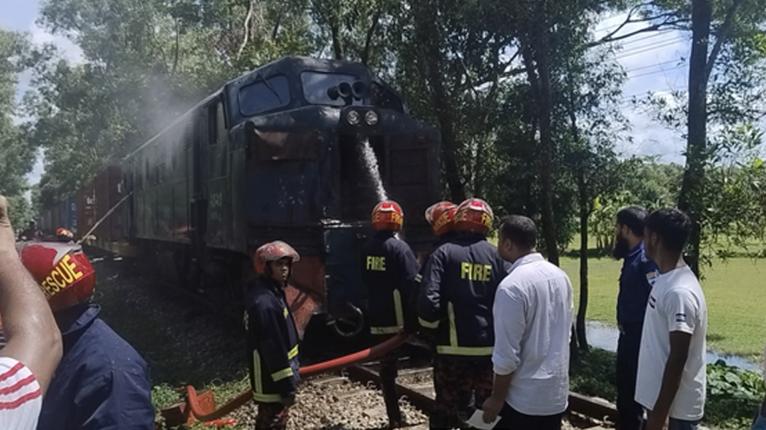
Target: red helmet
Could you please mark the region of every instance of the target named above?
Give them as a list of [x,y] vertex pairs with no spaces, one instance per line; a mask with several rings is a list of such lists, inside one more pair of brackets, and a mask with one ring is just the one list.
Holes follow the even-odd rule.
[[57,227],[55,234],[58,239],[65,241],[69,241],[74,240],[74,234],[69,230],[63,227],[59,227],[58,229]]
[[447,201],[441,201],[429,207],[425,213],[425,218],[429,224],[430,224],[435,235],[440,236],[448,232],[452,229],[457,207],[454,203]]
[[455,229],[459,231],[479,233],[485,235],[489,232],[492,227],[494,217],[493,212],[488,203],[481,199],[477,198],[470,198],[459,204],[454,223]]
[[377,204],[372,211],[371,216],[371,221],[373,229],[377,231],[401,231],[404,221],[404,214],[400,205],[396,202],[392,200],[386,200]]
[[300,261],[300,256],[297,251],[288,244],[282,241],[273,241],[265,244],[258,248],[254,254],[255,270],[257,274],[265,274],[267,263],[285,258],[290,258],[293,263]]
[[93,293],[96,281],[95,270],[79,245],[50,242],[35,242],[22,245],[19,251],[21,261],[33,277],[41,286],[53,310],[59,310],[70,304],[73,298],[78,304],[87,301]]

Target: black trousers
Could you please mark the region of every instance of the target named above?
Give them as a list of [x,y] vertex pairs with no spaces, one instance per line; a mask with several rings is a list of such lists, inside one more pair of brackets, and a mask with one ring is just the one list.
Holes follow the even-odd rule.
[[617,384],[617,404],[618,414],[617,429],[624,430],[640,430],[642,427],[643,407],[634,400],[635,394],[638,364],[638,357],[641,343],[642,323],[632,323],[621,325],[621,331],[618,342],[616,370]]
[[494,429],[523,430],[560,430],[562,426],[562,418],[563,414],[559,414],[550,416],[532,416],[523,414],[515,410],[509,405],[505,403],[503,408],[500,413],[501,419]]
[[396,378],[398,374],[398,368],[397,355],[393,354],[381,361],[379,374],[381,381],[381,386],[388,418],[390,424],[399,424],[403,421],[398,401],[398,396],[396,392]]

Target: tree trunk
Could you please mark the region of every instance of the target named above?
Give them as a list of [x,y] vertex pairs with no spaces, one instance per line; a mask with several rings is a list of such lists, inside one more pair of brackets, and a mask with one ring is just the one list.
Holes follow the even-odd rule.
[[542,188],[541,204],[542,208],[542,223],[545,247],[547,252],[549,261],[555,265],[559,265],[559,252],[557,242],[557,235],[553,205],[553,142],[551,126],[552,102],[551,76],[550,63],[550,35],[545,16],[544,1],[538,0],[535,9],[535,14],[531,19],[535,24],[530,26],[530,39],[528,45],[522,53],[530,82],[536,97],[537,119],[540,135],[540,143],[539,172]]
[[442,51],[439,46],[441,34],[438,27],[438,18],[436,6],[424,1],[417,1],[412,3],[414,14],[416,40],[423,55],[418,61],[420,70],[427,82],[427,87],[441,131],[442,154],[444,163],[446,180],[448,185],[451,199],[458,204],[466,198],[464,185],[461,180],[456,158],[458,144],[454,124],[454,112],[445,85],[444,80]]
[[707,156],[706,134],[707,116],[707,83],[708,49],[712,10],[711,0],[692,0],[692,45],[689,70],[689,87],[687,148],[686,163],[679,200],[679,208],[687,212],[692,221],[692,233],[689,241],[687,262],[695,274],[699,275],[699,268],[701,233],[701,226],[704,208],[703,200],[705,167]]
[[588,351],[589,347],[586,334],[586,315],[588,303],[589,284],[588,283],[588,220],[590,211],[587,186],[585,178],[585,173],[582,168],[578,174],[578,188],[580,212],[580,235],[581,239],[579,255],[580,259],[580,297],[576,321],[577,337],[580,350]]

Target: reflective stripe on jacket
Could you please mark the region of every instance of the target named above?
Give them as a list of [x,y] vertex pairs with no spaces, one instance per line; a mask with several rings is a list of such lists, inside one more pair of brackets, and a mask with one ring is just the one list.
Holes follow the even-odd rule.
[[412,318],[411,300],[414,283],[418,274],[418,264],[414,254],[406,242],[399,239],[391,232],[378,232],[363,246],[361,266],[363,282],[367,288],[369,297],[368,316],[371,334],[378,335],[394,334],[403,329],[406,320]]
[[262,276],[248,284],[246,295],[246,327],[248,343],[251,385],[254,401],[274,404],[294,395],[299,381],[299,349],[298,345],[299,339],[292,315],[287,305],[283,290],[274,282]]
[[500,258],[495,247],[486,241],[484,237],[476,235],[464,235],[442,246],[432,253],[428,259],[423,273],[422,286],[418,301],[418,319],[421,326],[436,331],[436,353],[446,355],[471,356],[491,356],[494,341],[492,311],[495,292],[499,283],[507,274],[509,265]]

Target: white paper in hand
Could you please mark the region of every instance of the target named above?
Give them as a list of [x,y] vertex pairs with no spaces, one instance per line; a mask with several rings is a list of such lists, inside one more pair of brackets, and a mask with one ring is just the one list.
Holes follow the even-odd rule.
[[494,428],[496,424],[500,421],[501,417],[497,416],[493,422],[489,423],[485,423],[483,419],[483,412],[481,409],[477,409],[469,419],[467,422],[467,424],[474,428],[482,430],[490,430]]

